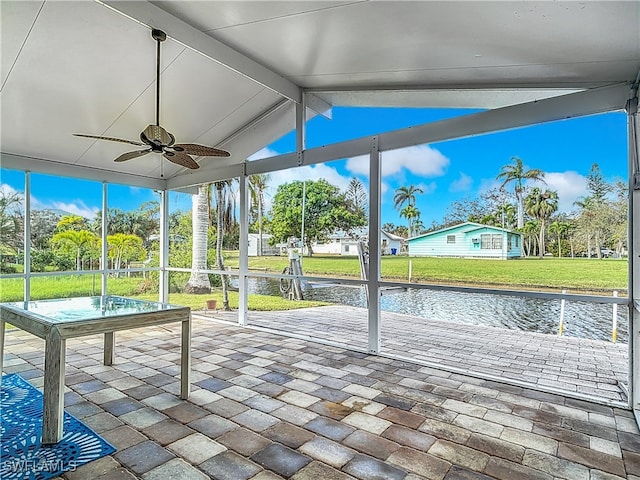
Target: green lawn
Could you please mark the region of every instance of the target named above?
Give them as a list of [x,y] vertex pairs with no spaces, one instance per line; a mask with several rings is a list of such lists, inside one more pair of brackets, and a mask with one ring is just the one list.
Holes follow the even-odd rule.
[[[384,256],[381,261],[381,273],[383,280],[396,281],[408,281],[409,263],[412,262],[412,281],[420,283],[439,283],[496,286],[513,288],[566,289],[572,291],[626,291],[628,280],[627,275],[627,261],[615,259],[553,258],[527,258],[509,261],[484,259]],[[335,256],[316,256],[303,258],[303,270],[306,275],[349,277],[359,277],[359,263],[357,257]],[[249,261],[250,269],[272,272],[281,272],[288,261],[283,257],[252,257]],[[238,268],[237,256],[227,258],[227,265]]]
[[[453,284],[519,289],[550,289],[556,291],[565,288],[570,292],[592,292],[609,295],[614,290],[618,290],[621,296],[626,295],[627,283],[627,261],[610,259],[575,259],[565,258],[523,259],[508,261],[452,258],[406,257],[384,256],[382,260],[382,279],[392,281],[408,281],[409,262],[412,262],[412,281],[420,283]],[[53,298],[98,295],[100,291],[100,274],[35,277],[31,278],[31,298],[35,300]],[[359,277],[359,263],[357,257],[331,256],[315,256],[303,258],[303,272],[310,276]],[[320,305],[316,302],[292,302],[277,297],[250,295],[249,308],[253,310],[267,310]],[[139,296],[142,279],[138,277],[108,279],[108,290],[111,294],[127,296]],[[289,263],[286,257],[250,257],[249,262],[251,270],[278,273]],[[0,301],[20,301],[23,297],[23,279],[0,279]],[[195,310],[203,308],[205,296],[195,295],[172,294],[171,302],[192,306]],[[226,263],[228,267],[238,268],[237,254],[228,256]],[[236,309],[238,301],[236,292],[230,292],[231,306]],[[220,291],[215,291],[210,297],[218,300],[221,306]],[[144,298],[157,299],[157,294],[147,294]]]

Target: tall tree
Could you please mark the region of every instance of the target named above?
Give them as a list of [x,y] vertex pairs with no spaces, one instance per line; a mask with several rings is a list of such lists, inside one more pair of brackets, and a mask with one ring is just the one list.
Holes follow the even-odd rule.
[[368,207],[368,197],[367,192],[362,182],[354,176],[350,181],[345,193],[345,197],[351,204],[354,210],[360,212],[364,215],[367,215]]
[[22,215],[21,211],[22,205],[22,195],[14,191],[6,191],[0,188],[0,244],[11,248],[17,253],[24,243],[22,239]]
[[556,220],[549,225],[549,233],[555,236],[557,244],[558,250],[558,258],[562,257],[562,241],[569,232],[570,226],[569,222],[559,221],[561,220]]
[[396,189],[393,199],[394,203],[394,208],[400,212],[400,216],[406,218],[408,222],[408,233],[410,237],[414,236],[413,221],[420,216],[420,212],[415,208],[416,198],[416,194],[420,194],[424,193],[422,189],[413,185],[403,186]]
[[200,294],[211,293],[211,284],[207,273],[202,270],[208,269],[207,262],[208,236],[209,222],[209,193],[211,186],[210,184],[201,184],[198,188],[198,193],[192,196],[192,220],[193,234],[191,272],[190,277],[184,288],[185,293]]
[[537,221],[532,220],[528,220],[523,227],[519,230],[524,234],[524,238],[525,256],[529,257],[533,255],[537,247],[537,235],[539,231],[539,225]]
[[604,202],[606,200],[606,196],[613,190],[613,186],[607,182],[598,164],[594,163],[591,167],[588,175],[587,176],[587,190],[589,191],[589,195],[595,202],[600,203]]
[[252,207],[257,210],[257,218],[259,238],[259,249],[258,253],[261,257],[263,253],[263,224],[265,193],[267,189],[270,178],[270,174],[254,174],[249,177],[249,185],[252,201]]
[[416,236],[416,222],[418,222],[421,214],[419,210],[413,205],[408,205],[400,211],[400,216],[406,218],[408,222],[409,236],[410,238]]
[[106,236],[109,247],[109,255],[113,262],[113,268],[120,269],[123,261],[127,262],[133,260],[139,260],[144,259],[146,253],[143,246],[143,240],[137,235],[121,233]]
[[616,199],[612,205],[612,214],[614,221],[612,232],[613,245],[618,256],[622,256],[625,251],[628,247],[628,186],[623,182],[619,180],[614,183],[614,190],[616,194]]
[[396,189],[393,199],[394,203],[394,208],[400,211],[404,206],[405,202],[408,205],[415,206],[416,200],[416,194],[422,194],[424,193],[422,189],[413,185],[403,186]]
[[523,180],[534,180],[544,182],[544,172],[539,169],[525,169],[523,162],[519,157],[512,157],[513,164],[509,164],[502,166],[497,178],[503,180],[502,187],[504,187],[508,184],[513,183],[518,207],[517,227],[522,228],[524,224],[524,189]]
[[[224,180],[213,183],[213,187],[215,191],[216,211],[216,268],[222,272],[225,268],[222,252],[224,235],[232,221],[233,215],[234,196],[233,189],[233,180]],[[228,286],[229,278],[225,275],[221,275],[221,282],[223,298],[223,310],[229,311],[230,307],[228,293]]]
[[73,214],[68,215],[63,215],[59,220],[56,227],[56,231],[59,232],[70,230],[80,231],[89,229],[87,219],[81,216]]
[[76,258],[76,268],[78,271],[82,270],[82,264],[83,250],[96,245],[99,239],[94,233],[87,230],[79,230],[70,229],[56,233],[52,238],[51,242],[55,247],[73,250]]
[[534,187],[529,195],[525,199],[525,207],[528,214],[539,221],[539,256],[543,257],[545,253],[545,241],[546,221],[558,210],[558,196],[556,192],[548,190],[542,191],[539,187]]
[[[325,241],[330,234],[340,231],[348,233],[367,224],[366,216],[361,211],[356,211],[350,203],[346,201],[345,194],[324,179],[306,181],[305,222],[305,228],[303,241],[308,249],[309,255],[312,255],[312,243],[316,241]],[[271,231],[276,241],[286,241],[291,237],[300,238],[302,227],[302,202],[303,182],[299,181],[279,185],[273,200],[273,204],[270,213],[271,221]]]
[[48,249],[52,237],[56,229],[57,224],[61,215],[50,209],[45,209],[43,210],[31,210],[31,246],[38,251],[43,251]]

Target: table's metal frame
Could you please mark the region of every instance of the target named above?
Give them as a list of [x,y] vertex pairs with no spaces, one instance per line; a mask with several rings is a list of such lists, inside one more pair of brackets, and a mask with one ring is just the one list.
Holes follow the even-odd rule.
[[190,350],[191,328],[191,313],[189,307],[173,307],[169,309],[150,312],[130,313],[105,317],[98,317],[72,321],[56,321],[10,304],[0,304],[0,374],[3,367],[5,323],[10,324],[45,340],[44,396],[42,438],[42,444],[52,444],[60,441],[63,433],[64,388],[66,343],[66,339],[104,333],[104,365],[112,365],[114,359],[115,331],[131,329],[177,322],[182,323],[181,340],[181,380],[180,399],[188,399],[190,392],[190,375],[191,357]]

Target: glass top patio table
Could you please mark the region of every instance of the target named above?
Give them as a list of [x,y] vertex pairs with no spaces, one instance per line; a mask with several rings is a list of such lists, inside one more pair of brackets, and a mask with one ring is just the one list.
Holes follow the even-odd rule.
[[0,372],[2,372],[4,343],[5,323],[9,323],[18,328],[44,339],[45,343],[44,396],[42,444],[57,443],[61,439],[63,431],[63,416],[66,339],[104,333],[104,365],[112,365],[114,359],[115,331],[160,325],[175,322],[181,322],[181,350],[180,399],[188,398],[190,390],[190,363],[191,314],[189,307],[180,306],[144,300],[109,295],[102,296],[70,298],[23,302],[10,302],[0,303]]
[[100,296],[54,299],[25,302],[11,302],[1,303],[3,307],[18,311],[23,310],[25,314],[49,323],[61,323],[135,314],[156,312],[167,310],[185,309],[185,307],[144,300],[108,295],[110,296]]

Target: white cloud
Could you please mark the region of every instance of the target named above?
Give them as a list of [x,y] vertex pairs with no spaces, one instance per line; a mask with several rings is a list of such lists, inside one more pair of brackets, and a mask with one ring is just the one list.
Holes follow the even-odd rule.
[[250,161],[257,160],[270,157],[279,155],[279,153],[269,148],[265,147],[253,154],[248,157],[249,162]]
[[325,164],[318,164],[316,165],[306,166],[285,170],[277,171],[269,173],[270,177],[269,185],[265,197],[265,210],[268,211],[271,207],[271,201],[276,192],[279,185],[296,181],[312,180],[316,181],[322,178],[331,184],[343,191],[347,188],[352,177],[341,175],[336,169]]
[[587,178],[575,171],[566,171],[564,172],[553,172],[545,173],[545,178],[546,185],[535,182],[536,186],[558,192],[559,202],[558,212],[569,212],[575,210],[574,202],[580,197],[587,195]]
[[467,175],[461,171],[459,178],[450,183],[449,192],[465,192],[471,190],[473,183],[473,178]]
[[421,189],[425,195],[430,194],[435,192],[437,188],[437,185],[435,181],[431,181],[433,182],[427,183],[429,184],[421,183],[416,186]]
[[[415,175],[419,175],[425,177],[435,177],[442,176],[445,172],[450,162],[450,160],[439,151],[427,145],[419,145],[410,147],[382,152],[382,177],[401,173],[404,169]],[[353,173],[368,176],[369,170],[369,155],[363,155],[347,159],[346,168]]]
[[24,211],[24,196],[23,192],[17,190],[9,184],[3,183],[0,186],[0,191],[5,198],[11,197],[17,194],[17,195],[20,200],[19,204],[13,203],[9,208],[10,211],[15,212],[20,212]]
[[94,218],[99,210],[97,207],[90,207],[85,204],[82,200],[77,200],[74,202],[69,203],[54,201],[49,208],[57,209],[77,215],[90,219]]
[[21,195],[22,195],[22,192],[20,192],[10,185],[5,183],[1,183],[3,184],[0,184],[0,191],[3,195],[8,197],[17,193]]
[[[30,206],[32,210],[58,209],[63,211],[90,219],[94,219],[99,209],[98,207],[89,207],[81,200],[76,200],[69,203],[57,201],[53,201],[50,203],[43,201],[32,195],[31,197]],[[0,190],[3,194],[8,195],[17,193],[23,198],[23,193],[19,191],[7,184],[0,184]],[[22,211],[23,206],[19,207]]]

